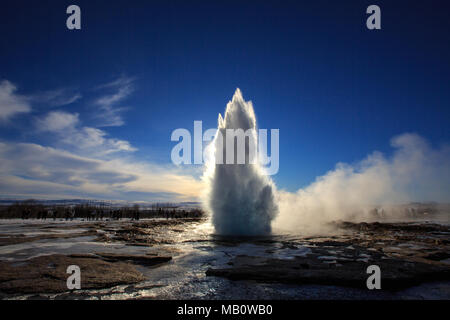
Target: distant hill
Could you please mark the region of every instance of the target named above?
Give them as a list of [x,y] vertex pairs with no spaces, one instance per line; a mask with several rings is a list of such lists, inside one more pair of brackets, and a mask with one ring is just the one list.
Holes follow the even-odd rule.
[[196,208],[200,207],[200,202],[177,202],[173,203],[165,202],[149,202],[137,201],[135,202],[119,200],[103,200],[81,199],[70,199],[48,200],[22,199],[0,199],[0,206],[8,206],[15,203],[20,202],[31,201],[36,204],[47,206],[68,206],[84,204],[88,204],[93,206],[116,207],[132,206],[137,204],[142,208],[160,207],[183,208]]

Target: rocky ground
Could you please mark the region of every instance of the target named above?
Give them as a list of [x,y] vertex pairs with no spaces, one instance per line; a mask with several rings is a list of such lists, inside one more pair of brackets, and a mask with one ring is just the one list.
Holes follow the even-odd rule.
[[212,268],[207,270],[207,275],[224,277],[235,280],[251,280],[267,282],[278,282],[302,284],[313,284],[336,285],[362,288],[366,287],[367,272],[367,266],[374,264],[380,267],[382,274],[383,288],[394,290],[408,287],[429,281],[450,281],[450,227],[436,224],[400,223],[362,223],[340,222],[334,224],[338,230],[345,231],[341,235],[330,237],[315,237],[283,242],[283,246],[295,248],[300,244],[310,249],[306,254],[294,256],[293,259],[274,259],[270,257],[264,258],[241,255],[231,258],[227,268]]
[[[19,220],[0,223],[0,297],[6,299],[57,298],[82,299],[126,299],[145,298],[168,299],[191,298],[214,299],[220,298],[231,299],[275,298],[292,299],[322,298],[367,299],[394,299],[430,297],[450,300],[450,229],[448,225],[423,222],[419,223],[363,223],[333,222],[336,234],[332,236],[305,237],[286,234],[254,238],[234,238],[214,236],[210,223],[201,219],[154,219],[141,221],[50,221],[44,222]],[[366,285],[367,267],[374,264],[380,266],[383,292],[368,292]],[[82,275],[82,291],[69,291],[66,285],[68,265],[79,265]]]
[[[113,287],[119,285],[139,283],[147,279],[135,266],[155,267],[169,261],[173,258],[164,252],[149,252],[142,254],[134,254],[107,252],[98,252],[59,254],[49,253],[39,254],[39,250],[33,250],[35,254],[24,259],[12,258],[2,254],[3,261],[0,261],[0,293],[4,296],[19,294],[42,293],[60,293],[68,291],[66,283],[68,275],[66,271],[68,266],[73,265],[79,266],[83,275],[83,289],[96,289]],[[52,242],[57,243],[63,239],[79,239],[85,237],[90,237],[89,241],[104,243],[122,242],[126,245],[145,246],[151,246],[162,243],[173,243],[175,240],[163,239],[173,232],[181,232],[179,227],[185,224],[198,223],[199,219],[180,219],[178,220],[163,220],[134,223],[129,221],[119,222],[69,223],[39,223],[32,226],[32,233],[29,224],[19,225],[15,233],[8,233],[0,234],[0,252],[14,245],[25,244],[35,245],[41,242]]]

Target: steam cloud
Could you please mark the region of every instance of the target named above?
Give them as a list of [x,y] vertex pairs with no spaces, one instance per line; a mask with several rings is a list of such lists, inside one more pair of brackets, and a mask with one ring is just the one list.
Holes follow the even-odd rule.
[[[256,120],[252,103],[244,101],[241,91],[237,89],[231,101],[227,105],[224,118],[219,114],[218,123],[218,131],[221,135],[216,134],[214,141],[207,147],[206,160],[207,170],[204,177],[207,181],[208,189],[205,202],[206,206],[212,213],[212,222],[218,235],[262,235],[271,233],[271,222],[275,218],[278,209],[275,200],[275,188],[271,180],[264,174],[263,169],[258,163],[250,164],[248,160],[249,156],[248,147],[252,142],[257,147]],[[215,158],[219,152],[223,152],[225,161],[227,152],[225,142],[227,129],[235,129],[252,130],[253,134],[249,136],[248,146],[246,143],[246,159],[245,164],[216,164]],[[220,144],[219,136],[223,136],[223,140]],[[235,146],[235,158],[236,156],[236,144]]]
[[437,201],[443,203],[448,203],[450,199],[450,147],[446,145],[437,149],[432,148],[425,139],[415,134],[406,133],[395,137],[390,141],[395,150],[392,157],[388,158],[379,153],[375,152],[356,165],[338,164],[335,169],[320,177],[310,185],[293,193],[278,191],[278,203],[280,207],[280,214],[274,222],[274,227],[306,234],[330,232],[328,222],[335,220],[345,220],[362,221],[373,219],[370,213],[375,208],[382,211],[384,217],[401,218],[407,208],[398,205],[414,201]]

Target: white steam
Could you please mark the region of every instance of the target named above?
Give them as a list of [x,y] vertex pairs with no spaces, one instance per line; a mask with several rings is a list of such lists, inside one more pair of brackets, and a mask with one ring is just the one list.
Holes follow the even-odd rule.
[[[227,105],[223,119],[219,113],[218,130],[221,134],[216,134],[214,141],[209,145],[206,154],[206,171],[204,177],[208,185],[205,205],[212,214],[212,222],[217,234],[226,235],[262,235],[271,233],[271,223],[277,212],[277,206],[275,202],[274,186],[269,177],[264,174],[263,169],[258,163],[254,164],[249,163],[248,145],[252,143],[257,147],[256,120],[252,103],[244,101],[241,92],[238,88],[231,101]],[[226,159],[226,129],[240,129],[252,131],[245,151],[246,155],[244,164],[216,164],[215,158],[221,151],[224,159]],[[237,155],[236,149],[237,145],[235,145],[234,155]],[[219,137],[223,137],[224,140],[220,141]]]
[[377,151],[355,165],[338,164],[335,169],[320,177],[309,186],[294,193],[278,191],[278,199],[280,214],[274,222],[274,227],[282,229],[305,233],[313,233],[328,232],[328,222],[335,220],[349,220],[360,221],[374,218],[370,215],[376,207],[383,212],[384,217],[391,215],[399,217],[409,208],[398,206],[413,201],[438,201],[444,203],[448,203],[450,199],[450,149],[448,145],[438,149],[434,149],[422,138],[415,134],[403,134],[392,139],[391,144],[395,149],[392,158],[387,158]]

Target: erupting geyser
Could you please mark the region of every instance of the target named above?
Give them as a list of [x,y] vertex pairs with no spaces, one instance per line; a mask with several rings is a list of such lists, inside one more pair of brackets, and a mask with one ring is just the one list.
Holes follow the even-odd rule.
[[[258,144],[256,121],[252,103],[244,101],[241,91],[237,89],[231,101],[227,105],[224,117],[219,114],[218,123],[218,130],[214,140],[209,147],[210,159],[207,159],[207,169],[206,176],[209,188],[206,200],[206,205],[212,213],[212,221],[217,234],[226,235],[262,235],[271,233],[271,223],[278,211],[274,196],[275,188],[273,183],[265,173],[263,168],[258,161],[254,162],[250,161],[249,148],[252,144],[257,148]],[[227,145],[226,140],[227,129],[241,129],[250,133],[245,140],[245,161],[242,165],[235,161],[232,165],[226,162]],[[221,152],[223,156],[223,164],[216,161]],[[234,143],[234,155],[236,160],[238,143]]]

